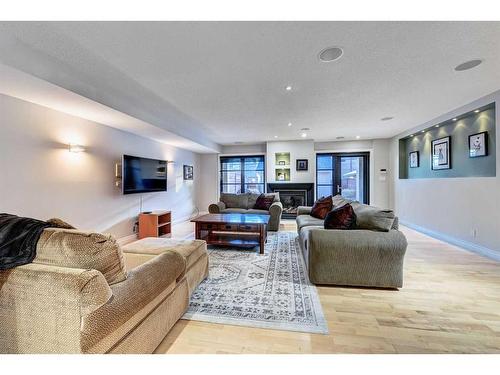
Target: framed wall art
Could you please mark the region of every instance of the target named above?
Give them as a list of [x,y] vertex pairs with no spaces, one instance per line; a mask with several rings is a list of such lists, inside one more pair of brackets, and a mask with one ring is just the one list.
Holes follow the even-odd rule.
[[193,180],[194,176],[193,175],[193,166],[189,165],[184,165],[183,168],[183,176],[184,180]]
[[432,170],[436,170],[451,169],[451,137],[447,136],[447,137],[440,138],[432,141],[431,148],[431,166]]
[[307,171],[308,169],[308,159],[297,159],[296,162],[296,170],[299,171]]
[[485,131],[479,133],[473,134],[468,136],[469,150],[469,157],[473,158],[477,157],[488,156],[488,133]]
[[412,168],[418,168],[419,166],[419,151],[414,151],[409,153],[409,167]]

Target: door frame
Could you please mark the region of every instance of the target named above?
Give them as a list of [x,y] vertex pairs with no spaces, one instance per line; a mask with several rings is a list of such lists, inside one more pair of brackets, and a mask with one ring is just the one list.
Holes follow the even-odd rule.
[[315,156],[316,158],[316,162],[315,181],[316,179],[315,195],[317,195],[317,175],[318,171],[317,164],[318,166],[317,159],[318,155],[330,155],[333,157],[334,169],[332,185],[332,195],[338,194],[337,191],[338,182],[342,181],[341,180],[341,157],[361,157],[364,159],[363,182],[363,189],[365,201],[366,204],[370,204],[370,195],[371,185],[370,176],[371,178],[370,169],[370,151],[349,151],[345,152],[339,151],[324,151],[320,152],[316,152]]

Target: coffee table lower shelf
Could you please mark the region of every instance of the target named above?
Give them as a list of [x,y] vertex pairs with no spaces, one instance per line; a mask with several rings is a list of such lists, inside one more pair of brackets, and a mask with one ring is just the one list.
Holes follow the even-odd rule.
[[220,232],[216,233],[212,232],[205,239],[207,242],[207,244],[225,246],[234,246],[248,248],[252,248],[260,245],[259,234],[254,234],[244,233],[243,235],[239,233],[229,232]]
[[264,254],[264,249],[267,236],[267,224],[269,220],[269,215],[247,214],[207,214],[191,220],[195,225],[195,238],[205,240],[208,245],[229,246],[247,248],[259,247],[260,254]]

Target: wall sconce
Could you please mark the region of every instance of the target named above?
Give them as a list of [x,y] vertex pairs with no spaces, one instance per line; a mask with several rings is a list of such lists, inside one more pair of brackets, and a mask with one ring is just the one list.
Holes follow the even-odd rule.
[[85,147],[81,145],[72,143],[71,142],[68,146],[68,148],[69,152],[78,153],[83,152],[85,151]]

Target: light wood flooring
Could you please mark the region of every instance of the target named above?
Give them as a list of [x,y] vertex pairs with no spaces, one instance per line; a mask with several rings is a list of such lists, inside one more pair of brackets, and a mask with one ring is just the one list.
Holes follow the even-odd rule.
[[[473,254],[406,228],[401,228],[408,239],[409,245],[405,261],[405,275],[404,286],[400,291],[389,290],[333,287],[318,287],[319,294],[325,316],[328,322],[330,335],[323,335],[242,327],[181,320],[177,323],[157,349],[156,353],[500,353],[500,263]],[[281,228],[287,230],[295,230],[294,222],[287,222]]]

